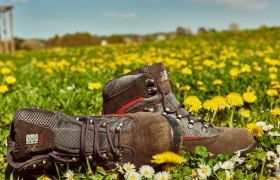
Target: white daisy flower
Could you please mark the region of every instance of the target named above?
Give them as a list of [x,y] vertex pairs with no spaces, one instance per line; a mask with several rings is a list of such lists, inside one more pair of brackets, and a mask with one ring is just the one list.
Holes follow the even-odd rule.
[[221,168],[222,162],[219,162],[215,164],[213,168],[214,173],[215,172]]
[[275,127],[271,124],[268,125],[262,126],[263,131],[269,131]]
[[276,146],[276,150],[278,154],[279,156],[280,154],[280,145],[278,145]]
[[141,176],[138,172],[134,171],[132,171],[128,172],[125,176],[126,180],[141,180]]
[[232,170],[234,167],[234,162],[229,160],[227,161],[225,161],[221,166],[222,169],[228,170]]
[[234,175],[234,171],[225,170],[226,176],[226,180],[230,180],[233,176]]
[[160,172],[159,172],[155,174],[154,179],[157,180],[168,180],[169,179],[169,175],[168,172],[164,171]]
[[245,166],[247,170],[251,170],[252,169],[252,165],[250,164],[246,164]]
[[125,172],[129,173],[130,172],[135,171],[135,165],[128,162],[123,165],[123,170],[124,168]]
[[67,180],[75,180],[74,178],[74,174],[75,175],[73,171],[69,170],[68,170],[65,175],[66,179]]
[[276,158],[274,161],[274,166],[275,164],[276,168],[279,168],[280,166],[280,158]]
[[240,157],[236,155],[232,156],[232,158],[230,160],[235,162],[239,164],[243,164],[244,162],[243,158]]
[[198,168],[197,172],[200,178],[205,179],[209,176],[210,176],[212,172],[211,173],[212,170],[210,166],[208,165],[203,164],[199,165],[199,170]]
[[276,154],[272,151],[268,151],[266,154],[267,160],[269,160],[270,162],[271,158],[276,158]]
[[271,136],[275,136],[279,137],[280,135],[280,133],[275,131],[276,132],[270,132],[272,131],[268,132],[268,135]]
[[140,167],[139,171],[142,176],[146,178],[152,178],[153,174],[154,176],[155,170],[153,169],[154,168],[148,165],[144,165]]
[[262,127],[266,125],[267,124],[263,121],[258,121],[256,124],[257,126]]

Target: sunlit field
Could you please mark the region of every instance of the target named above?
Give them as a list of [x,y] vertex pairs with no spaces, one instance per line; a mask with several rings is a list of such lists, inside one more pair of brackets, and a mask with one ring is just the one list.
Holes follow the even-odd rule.
[[[192,155],[184,152],[180,154],[184,159],[181,163],[175,162],[167,168],[163,168],[162,172],[168,171],[170,178],[177,179],[189,177],[185,179],[203,179],[203,177],[215,179],[250,179],[276,177],[280,178],[280,123],[280,100],[279,96],[280,84],[280,28],[271,28],[247,31],[227,32],[209,34],[184,36],[171,40],[152,42],[86,47],[43,49],[35,51],[18,51],[13,55],[0,55],[0,121],[1,125],[0,138],[0,179],[3,179],[6,165],[6,139],[9,133],[10,124],[14,113],[21,108],[37,106],[43,109],[63,112],[70,115],[96,115],[102,113],[102,87],[107,81],[144,65],[150,65],[156,62],[163,62],[167,67],[176,97],[194,114],[218,126],[243,127],[253,134],[258,144],[256,148],[244,157],[221,155],[214,157],[203,148],[199,147],[196,154]],[[102,168],[98,168],[98,172],[93,172],[89,169],[87,173],[81,173],[74,169],[67,172],[77,179],[82,178],[111,178],[123,177],[127,171],[118,169],[109,173],[104,172]],[[56,176],[42,176],[41,178],[67,177],[65,171],[60,171]],[[136,170],[137,176],[142,173]],[[154,174],[151,178],[157,178]],[[142,179],[149,179],[143,176]]]

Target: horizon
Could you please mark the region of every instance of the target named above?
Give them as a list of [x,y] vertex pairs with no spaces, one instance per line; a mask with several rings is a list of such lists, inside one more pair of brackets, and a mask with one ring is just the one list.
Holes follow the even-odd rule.
[[177,27],[189,28],[194,34],[201,27],[208,29],[213,28],[218,31],[227,30],[231,23],[237,23],[240,29],[256,29],[263,25],[270,27],[279,26],[280,11],[276,8],[280,6],[280,1],[274,0],[172,0],[136,0],[132,2],[128,0],[118,0],[120,1],[108,0],[101,1],[95,0],[61,0],[57,1],[51,0],[1,0],[0,5],[13,5],[14,36],[25,39],[47,39],[58,35],[71,34],[79,32],[87,32],[93,35],[101,36],[134,34],[139,35],[144,35],[156,33],[175,32]]

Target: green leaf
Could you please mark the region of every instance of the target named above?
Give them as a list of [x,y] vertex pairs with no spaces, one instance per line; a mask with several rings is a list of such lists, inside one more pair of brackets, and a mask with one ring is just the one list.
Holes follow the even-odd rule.
[[96,171],[101,174],[104,175],[106,175],[106,170],[105,172],[104,168],[97,166]]
[[208,153],[207,149],[205,147],[201,146],[197,146],[195,149],[195,154],[200,156],[204,158],[208,157],[209,154]]

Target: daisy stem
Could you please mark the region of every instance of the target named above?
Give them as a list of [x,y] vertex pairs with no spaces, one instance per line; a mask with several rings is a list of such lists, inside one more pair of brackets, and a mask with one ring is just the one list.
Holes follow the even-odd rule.
[[262,158],[262,166],[260,174],[260,179],[263,179],[263,174],[266,162],[266,158]]
[[232,108],[231,115],[228,125],[230,126],[228,127],[233,127],[233,116],[234,108]]

